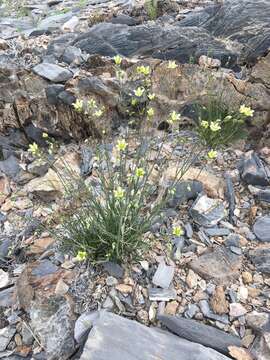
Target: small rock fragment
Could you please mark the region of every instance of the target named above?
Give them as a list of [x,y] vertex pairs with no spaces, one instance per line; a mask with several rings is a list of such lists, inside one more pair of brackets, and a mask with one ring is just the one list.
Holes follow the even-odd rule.
[[232,303],[230,304],[230,308],[229,315],[232,317],[239,317],[244,315],[248,312],[247,311],[240,303]]

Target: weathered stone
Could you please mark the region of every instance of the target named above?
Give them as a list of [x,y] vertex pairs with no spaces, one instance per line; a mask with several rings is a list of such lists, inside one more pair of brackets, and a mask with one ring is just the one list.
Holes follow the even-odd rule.
[[209,198],[205,195],[200,195],[194,203],[190,210],[190,213],[194,220],[194,221],[203,226],[208,227],[213,227],[226,216],[226,211],[222,202],[218,201],[219,200]]
[[160,287],[164,289],[168,289],[173,279],[174,273],[174,266],[167,266],[163,260],[162,262],[160,262],[158,267],[155,273],[152,281],[155,285]]
[[233,346],[229,346],[229,353],[234,359],[239,360],[253,360],[253,357],[250,352],[246,349]]
[[59,83],[64,82],[68,80],[73,76],[72,72],[58,65],[47,63],[43,63],[36,65],[33,69],[34,73],[44,78],[56,83],[61,82]]
[[231,303],[230,306],[230,311],[229,313],[231,317],[239,317],[244,315],[248,312],[247,311],[240,303]]
[[168,301],[176,299],[177,294],[175,289],[165,289],[155,288],[151,288],[148,290],[149,294],[149,299],[152,301]]
[[242,178],[247,184],[252,185],[257,185],[266,186],[270,184],[269,180],[270,176],[270,170],[267,166],[253,151],[249,151],[249,152],[245,154],[242,165],[241,166],[241,176]]
[[79,316],[75,323],[74,333],[74,337],[77,343],[81,343],[81,342],[85,337],[92,327],[95,320],[97,320],[99,315],[98,312],[95,311],[95,312],[84,313]]
[[241,266],[242,261],[241,257],[234,255],[230,251],[223,247],[218,247],[211,251],[207,252],[202,255],[197,259],[193,260],[190,264],[191,269],[197,273],[203,278],[207,280],[212,280],[218,285],[227,283],[231,280],[238,277]]
[[15,304],[15,300],[14,287],[11,287],[0,291],[0,309],[1,307],[5,308],[9,307]]
[[55,240],[51,237],[44,237],[35,240],[33,245],[30,246],[28,251],[27,252],[29,255],[34,254],[41,254],[47,250],[53,244]]
[[224,290],[223,286],[217,286],[211,298],[210,303],[213,310],[216,314],[220,314],[220,315],[224,314],[228,312],[228,303],[226,299]]
[[161,315],[159,319],[169,330],[176,334],[181,338],[187,339],[187,340],[201,344],[205,346],[210,347],[224,354],[228,354],[228,346],[234,345],[235,346],[241,346],[241,342],[239,338],[235,337],[215,328],[215,327],[208,326],[194,320],[187,319],[180,317],[167,316]]
[[174,194],[169,198],[168,205],[171,207],[177,207],[191,199],[195,200],[199,194],[203,191],[203,187],[201,183],[197,181],[184,181],[177,184],[176,185]]
[[108,312],[103,312],[95,323],[89,335],[82,355],[79,359],[84,360],[88,360],[90,356],[94,360],[106,360],[109,358],[113,360],[118,360],[123,357],[127,360],[143,358],[145,359],[156,358],[161,358],[173,360],[179,359],[179,353],[182,360],[187,360],[193,357],[197,357],[201,360],[227,360],[227,357],[213,350],[177,337],[161,330],[147,327],[134,321],[123,318]]
[[10,193],[10,183],[8,178],[6,177],[8,176],[2,175],[0,173],[0,205],[2,204]]
[[253,227],[253,230],[256,236],[260,241],[265,242],[270,242],[270,216],[265,216],[257,219]]
[[1,269],[0,270],[0,289],[1,289],[7,286],[9,282],[9,277],[8,273]]
[[16,332],[16,329],[13,327],[9,327],[11,326],[0,329],[0,351],[5,351],[8,345]]
[[213,312],[210,308],[209,304],[207,300],[200,300],[199,304],[202,314],[203,312],[204,317],[217,321],[218,321],[225,324],[229,324],[229,322],[228,315],[224,314],[222,315],[218,315]]
[[113,276],[118,279],[123,277],[124,273],[124,271],[122,267],[118,264],[111,262],[107,262],[103,264],[104,269],[112,276]]

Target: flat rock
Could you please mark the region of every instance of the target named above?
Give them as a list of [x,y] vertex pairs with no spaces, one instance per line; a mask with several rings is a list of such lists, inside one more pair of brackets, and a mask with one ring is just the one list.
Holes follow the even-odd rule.
[[163,260],[162,262],[160,262],[157,269],[155,273],[152,281],[155,285],[160,287],[164,289],[168,289],[173,279],[174,273],[174,266],[167,266]]
[[148,290],[149,294],[149,299],[152,301],[165,301],[165,302],[176,299],[177,295],[177,294],[175,289],[165,289],[155,288],[151,288]]
[[159,329],[151,328],[145,326],[135,321],[120,317],[111,313],[103,312],[95,323],[90,333],[80,360],[116,360],[123,359],[128,360],[145,359],[162,359],[179,360],[179,354],[181,354],[181,360],[190,360],[191,358],[203,360],[227,360],[227,357],[211,349],[198,344],[193,343],[175,336]]
[[197,273],[203,278],[207,280],[212,280],[218,285],[227,283],[231,280],[237,278],[239,275],[239,271],[241,267],[242,261],[241,257],[233,254],[227,249],[223,247],[218,247],[211,251],[207,252],[203,254],[197,259],[193,260],[190,264],[191,269]]
[[[186,319],[182,317],[169,316],[161,315],[159,319],[163,325],[164,325],[171,331],[176,334],[181,338],[183,338],[193,342],[201,344],[205,346],[210,347],[224,354],[228,354],[228,347],[232,345],[237,346],[241,346],[241,342],[240,339],[234,336],[210,326],[204,324],[190,319]],[[202,359],[199,356],[194,358],[200,360]]]
[[256,186],[257,185],[262,186],[266,186],[270,184],[270,170],[264,162],[259,158],[257,154],[254,153],[254,151],[248,151],[244,156],[242,163],[240,167],[241,176],[242,178],[247,184]]
[[270,216],[265,216],[257,219],[253,227],[253,230],[256,236],[260,241],[265,242],[270,242]]
[[0,289],[6,287],[8,285],[9,281],[9,277],[8,273],[1,269],[0,270]]
[[195,222],[203,226],[208,227],[212,227],[218,224],[218,222],[222,220],[227,214],[224,206],[222,202],[216,199],[209,198],[205,195],[200,195],[194,203],[190,210],[190,213]]
[[68,80],[73,77],[73,76],[72,72],[58,65],[49,63],[42,63],[37,65],[33,68],[33,72],[40,76],[53,82],[58,83],[64,82]]
[[11,326],[0,329],[0,351],[5,351],[6,348],[10,342],[12,338],[16,332],[16,328],[10,327]]
[[249,251],[249,256],[251,260],[255,266],[257,271],[267,274],[270,274],[270,244],[264,244],[266,245],[261,245],[254,249]]

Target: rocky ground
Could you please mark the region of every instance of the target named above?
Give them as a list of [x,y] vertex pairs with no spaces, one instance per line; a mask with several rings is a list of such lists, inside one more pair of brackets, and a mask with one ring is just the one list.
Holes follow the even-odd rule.
[[[269,28],[270,6],[268,0],[183,1],[160,1],[157,20],[150,22],[140,0],[88,0],[76,1],[50,1],[0,2],[0,273],[0,358],[12,360],[25,359],[119,359],[119,347],[128,359],[178,359],[180,351],[183,359],[222,360],[233,358],[239,360],[270,360],[270,218],[269,211],[270,145],[269,141],[270,97],[270,32]],[[202,157],[188,171],[165,212],[165,218],[156,222],[147,235],[152,244],[151,249],[140,262],[122,265],[110,263],[95,267],[61,252],[57,243],[46,231],[40,231],[40,224],[63,209],[61,184],[47,164],[38,162],[26,151],[31,142],[44,146],[43,131],[62,144],[58,156],[68,161],[77,173],[91,179],[93,167],[93,143],[83,140],[117,135],[126,124],[126,113],[119,104],[119,89],[112,57],[117,54],[124,56],[123,67],[130,74],[138,64],[151,65],[156,115],[153,122],[153,134],[158,135],[164,126],[163,119],[170,108],[182,113],[182,120],[179,134],[190,139],[178,155],[192,147],[194,133],[185,128],[195,121],[191,102],[203,99],[207,91],[223,91],[226,103],[246,102],[256,111],[249,128],[249,138],[219,152],[216,160],[209,162]],[[72,104],[76,99],[94,97],[106,110],[101,120],[94,123],[74,111]],[[186,231],[180,238],[169,235],[172,224],[180,224]],[[178,68],[169,71],[167,66],[170,59],[177,60]],[[173,135],[168,137],[167,148],[173,147]]]

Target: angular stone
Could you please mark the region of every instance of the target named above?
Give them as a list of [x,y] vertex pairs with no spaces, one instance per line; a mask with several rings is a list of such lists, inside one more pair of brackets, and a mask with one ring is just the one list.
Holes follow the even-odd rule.
[[195,200],[199,194],[203,191],[203,187],[201,183],[197,181],[185,181],[178,183],[175,187],[175,191],[171,198],[169,199],[168,204],[170,207],[174,207],[175,208],[186,202],[190,200]]
[[104,269],[112,276],[113,276],[119,279],[123,277],[124,273],[124,271],[122,267],[119,264],[111,262],[107,262],[103,264]]
[[224,290],[223,286],[217,286],[211,298],[211,299],[210,303],[212,308],[215,313],[220,315],[224,314],[228,312],[228,303],[226,299]]
[[[234,345],[235,346],[241,346],[241,342],[239,338],[222,331],[215,328],[193,320],[187,319],[180,317],[167,316],[161,315],[159,319],[163,325],[164,325],[171,331],[176,334],[181,338],[210,347],[224,354],[228,354],[228,346]],[[197,360],[201,359],[199,356]]]
[[205,228],[204,231],[208,236],[225,236],[230,234],[230,230],[227,228],[221,228],[215,227],[213,228]]
[[256,236],[260,241],[265,242],[270,242],[270,216],[265,216],[257,219],[253,227],[253,230]]
[[213,350],[177,337],[159,329],[150,328],[131,320],[106,312],[102,312],[99,318],[95,323],[88,337],[83,353],[79,360],[109,360],[107,359],[116,360],[122,359],[129,360],[133,360],[157,358],[162,359],[179,360],[179,354],[181,354],[181,360],[188,360],[192,358],[197,358],[201,360],[227,360],[227,357]]
[[205,317],[213,320],[218,321],[225,324],[229,324],[229,320],[227,315],[218,315],[216,314],[212,311],[211,310],[207,300],[201,300],[199,303],[201,311]]
[[257,185],[262,186],[266,186],[270,184],[270,170],[267,166],[253,151],[250,151],[245,154],[242,165],[241,166],[241,176],[242,178],[247,184],[256,186]]
[[267,244],[259,246],[253,250],[249,250],[249,256],[251,260],[255,266],[257,271],[267,274],[270,274],[270,244]]
[[248,312],[247,311],[240,303],[231,303],[230,306],[230,311],[229,313],[231,317],[239,317],[244,315]]
[[10,183],[8,178],[6,177],[8,176],[2,175],[0,173],[0,205],[2,204],[10,193]]
[[74,333],[74,337],[77,343],[81,343],[85,336],[90,330],[93,325],[94,321],[98,319],[99,313],[95,311],[93,312],[89,312],[81,314],[75,323]]
[[242,258],[238,256],[233,254],[227,249],[223,247],[217,247],[211,252],[207,252],[203,254],[197,259],[193,260],[190,264],[191,269],[197,273],[203,278],[207,280],[212,280],[218,285],[225,284],[239,276],[239,271],[241,267],[242,263]]
[[160,287],[164,289],[168,289],[173,279],[174,273],[174,266],[167,266],[163,260],[162,262],[160,262],[157,269],[155,273],[152,281],[155,285]]
[[176,299],[177,295],[177,294],[175,289],[165,289],[155,288],[151,288],[148,290],[149,294],[149,299],[152,301],[165,301],[165,302]]
[[68,80],[73,77],[73,76],[72,72],[58,65],[47,63],[42,63],[37,65],[33,68],[33,72],[40,76],[49,80],[53,82],[58,83],[64,82]]
[[8,345],[16,332],[16,328],[10,327],[11,326],[0,329],[0,351],[5,351]]
[[9,281],[9,277],[8,273],[1,269],[0,270],[0,289],[6,287],[8,285]]
[[209,198],[205,195],[201,195],[197,199],[190,210],[190,213],[195,222],[196,222],[200,225],[207,227],[213,227],[227,215],[223,203],[218,200]]
[[11,287],[0,291],[0,309],[1,307],[5,308],[10,307],[15,304],[15,294],[14,287]]

